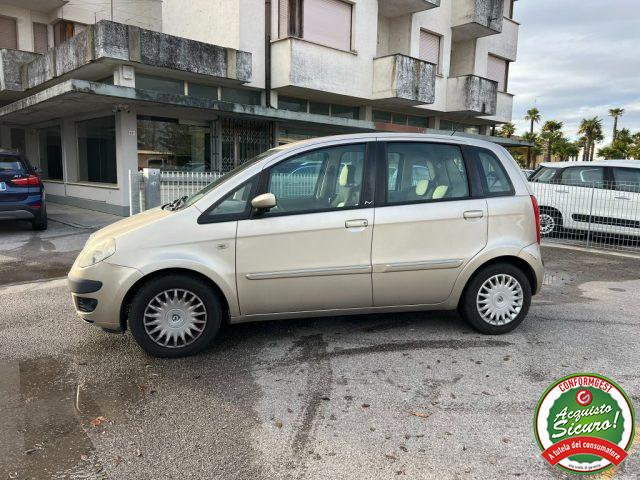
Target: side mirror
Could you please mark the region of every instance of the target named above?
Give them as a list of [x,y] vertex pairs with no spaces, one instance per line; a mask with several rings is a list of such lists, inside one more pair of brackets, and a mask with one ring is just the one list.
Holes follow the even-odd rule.
[[267,211],[277,206],[277,200],[274,194],[270,193],[266,193],[258,196],[254,198],[251,202],[253,208],[259,211]]

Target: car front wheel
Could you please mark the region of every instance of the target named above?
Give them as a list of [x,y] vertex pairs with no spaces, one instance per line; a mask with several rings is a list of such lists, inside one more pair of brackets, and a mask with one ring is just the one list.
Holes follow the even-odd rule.
[[519,268],[510,264],[500,263],[485,267],[474,275],[464,292],[461,308],[461,314],[469,323],[481,333],[493,335],[506,333],[514,329],[523,321],[527,314],[530,306],[532,296],[530,283],[524,273]]
[[129,324],[132,334],[137,342],[148,354],[158,357],[180,357],[194,354],[206,348],[215,337],[220,328],[222,317],[222,307],[217,296],[206,282],[188,275],[172,274],[161,277],[157,277],[144,284],[132,300],[129,313]]

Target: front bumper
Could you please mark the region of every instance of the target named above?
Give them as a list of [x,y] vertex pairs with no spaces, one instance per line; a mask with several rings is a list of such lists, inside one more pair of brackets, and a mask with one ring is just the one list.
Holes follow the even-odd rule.
[[[74,265],[68,275],[68,283],[76,313],[85,321],[107,330],[121,330],[120,317],[121,307],[126,294],[137,281],[143,277],[142,273],[133,268],[116,265],[104,261],[90,267],[81,268]],[[92,307],[91,311],[87,311],[87,304]]]

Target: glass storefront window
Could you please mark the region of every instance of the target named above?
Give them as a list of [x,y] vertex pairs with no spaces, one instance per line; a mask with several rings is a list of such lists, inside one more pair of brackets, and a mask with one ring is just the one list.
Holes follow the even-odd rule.
[[136,88],[141,89],[158,91],[159,92],[184,95],[184,82],[181,80],[137,74],[135,80],[136,84]]
[[138,137],[138,168],[157,168],[167,171],[183,171],[200,172],[211,171],[211,128],[207,126],[183,124],[176,119],[140,116],[137,123]]
[[39,144],[40,166],[42,173],[42,177],[46,179],[63,180],[62,152],[61,139],[61,130],[59,126],[43,128],[38,131]]
[[335,117],[345,118],[352,119],[359,119],[359,111],[360,111],[359,107],[355,107],[339,105],[331,105],[331,115]]
[[117,184],[115,124],[115,116],[109,116],[76,123],[78,143],[78,180],[88,182]]
[[252,90],[244,90],[228,88],[222,88],[222,101],[230,102],[248,105],[261,105],[261,92]]

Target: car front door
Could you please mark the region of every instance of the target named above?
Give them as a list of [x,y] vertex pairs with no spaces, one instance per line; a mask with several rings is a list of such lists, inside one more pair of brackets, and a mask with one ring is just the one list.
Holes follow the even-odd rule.
[[380,149],[382,159],[379,163],[380,176],[377,187],[375,222],[372,251],[374,306],[385,306],[436,304],[444,301],[449,297],[456,279],[467,262],[485,247],[487,240],[487,201],[482,198],[471,198],[467,171],[460,146],[455,145],[420,142],[393,142]]
[[366,181],[370,170],[366,142],[321,148],[295,155],[265,170],[262,175],[260,193],[274,193],[278,205],[269,211],[260,213],[238,223],[236,247],[236,276],[241,315],[250,315],[360,308],[372,306],[371,271],[371,246],[374,214],[372,181]]

